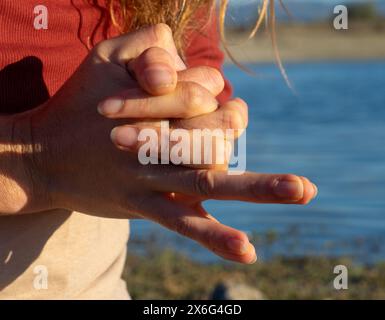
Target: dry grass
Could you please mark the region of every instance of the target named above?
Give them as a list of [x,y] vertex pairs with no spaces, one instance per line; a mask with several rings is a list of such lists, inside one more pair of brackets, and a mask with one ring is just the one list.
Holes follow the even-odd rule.
[[[155,250],[142,256],[129,255],[124,274],[130,292],[134,299],[207,299],[217,283],[225,280],[232,279],[240,281],[257,288],[269,299],[385,299],[385,263],[369,266],[361,266],[355,265],[348,259],[341,258],[337,259],[331,259],[320,257],[292,258],[276,258],[268,262],[259,262],[250,266],[244,266],[226,263],[222,264],[204,264],[193,261],[181,255],[169,250],[160,251]],[[335,276],[333,273],[334,265],[343,264],[349,268],[349,289],[338,291],[333,288],[333,280]]]

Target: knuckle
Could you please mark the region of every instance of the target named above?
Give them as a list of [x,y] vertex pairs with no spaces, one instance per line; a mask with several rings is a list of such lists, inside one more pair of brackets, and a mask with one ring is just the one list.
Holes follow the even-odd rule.
[[184,107],[182,111],[182,118],[188,118],[196,115],[196,112],[200,110],[204,102],[205,98],[204,99],[205,94],[202,89],[198,84],[192,83],[188,83],[182,86],[181,95],[182,102]]
[[154,36],[155,41],[161,43],[168,39],[172,38],[172,32],[171,27],[164,23],[160,23],[155,25],[151,28]]
[[180,217],[175,220],[175,226],[174,224],[175,230],[176,232],[184,236],[188,236],[190,235],[191,225],[190,221],[185,217]]
[[291,174],[282,174],[278,176],[272,176],[268,178],[266,182],[266,186],[267,192],[273,192],[276,187],[280,182],[285,181],[298,181],[297,177],[295,175]]
[[128,110],[131,109],[137,109],[137,111],[136,113],[144,115],[142,116],[147,116],[150,114],[151,110],[150,102],[149,99],[143,98],[142,98],[135,100],[135,104],[128,101],[130,100],[126,100],[124,104],[124,109]]
[[215,236],[215,232],[212,231],[208,231],[203,237],[202,241],[206,247],[210,250],[214,252],[219,252],[220,246],[216,241],[217,237]]
[[147,49],[141,54],[140,58],[141,68],[145,68],[152,64],[157,64],[168,65],[173,68],[173,61],[170,55],[165,49],[158,47],[151,47]]
[[208,82],[213,84],[217,91],[220,92],[223,90],[225,83],[224,84],[224,79],[220,71],[215,68],[209,67],[205,67],[203,73],[204,78],[206,78]]
[[264,194],[265,194],[268,192],[266,186],[267,185],[261,185],[260,181],[253,181],[252,183],[248,184],[246,190],[246,194],[247,194],[253,197],[257,200],[259,200],[263,198]]
[[106,45],[105,43],[107,40],[106,41],[102,41],[98,43],[92,48],[91,53],[97,53],[105,49]]
[[243,107],[247,109],[248,107],[247,103],[242,99],[240,98],[235,98],[234,101],[239,104]]
[[222,119],[222,124],[224,128],[237,130],[238,129],[244,129],[245,125],[244,120],[239,110],[233,109],[228,109],[223,112]]
[[212,172],[208,170],[200,170],[195,172],[195,178],[194,187],[197,194],[205,197],[209,197],[212,193],[215,187],[215,182],[214,177]]
[[154,51],[155,48],[154,47],[150,47],[143,51],[135,62],[136,62],[136,64],[140,63],[140,67],[142,67],[142,64],[146,64],[150,61],[154,59],[152,58],[157,55],[156,54]]
[[107,58],[109,56],[110,46],[109,41],[107,40],[100,42],[93,47],[90,53],[91,56],[94,57],[99,58],[102,60],[106,60],[106,56]]
[[248,183],[246,191],[249,195],[255,198],[255,199],[263,201],[267,199],[275,200],[276,198],[275,193],[275,189],[281,179],[279,176],[279,178],[272,176],[267,176],[269,177],[254,178],[250,177],[252,178],[250,183]]
[[152,61],[157,58],[158,59],[161,54],[163,57],[164,51],[164,50],[158,47],[151,47],[147,49],[146,49],[141,56],[144,61]]

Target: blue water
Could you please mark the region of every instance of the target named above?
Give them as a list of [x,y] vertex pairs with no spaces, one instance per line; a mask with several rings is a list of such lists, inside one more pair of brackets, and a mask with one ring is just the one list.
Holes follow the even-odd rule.
[[[263,233],[272,229],[279,234],[277,243],[269,248],[258,247],[259,255],[263,259],[276,254],[299,255],[313,254],[348,255],[359,261],[385,260],[385,168],[385,61],[372,62],[326,63],[308,63],[290,64],[286,66],[290,78],[296,89],[297,96],[288,90],[275,66],[271,65],[249,65],[259,75],[252,77],[232,66],[226,67],[225,74],[234,85],[235,95],[245,98],[250,108],[250,125],[247,132],[247,162],[248,170],[262,172],[293,173],[306,176],[318,184],[319,190],[318,198],[311,204],[305,207],[282,205],[257,205],[235,202],[220,202],[214,201],[207,203],[206,208],[224,223],[248,232]],[[132,238],[143,237],[150,231],[155,231],[166,239],[167,245],[175,246],[186,254],[202,260],[215,261],[216,257],[193,243],[162,229],[150,222],[132,222]]]

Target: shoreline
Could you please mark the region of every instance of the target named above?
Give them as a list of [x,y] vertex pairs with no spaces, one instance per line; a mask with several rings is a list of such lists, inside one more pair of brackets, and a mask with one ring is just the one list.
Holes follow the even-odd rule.
[[[286,66],[301,64],[320,64],[327,63],[331,64],[336,63],[334,64],[347,63],[345,64],[352,63],[363,63],[361,62],[370,63],[385,63],[385,57],[375,57],[371,58],[343,58],[345,59],[338,58],[324,59],[320,58],[320,59],[286,60],[281,61],[285,67]],[[237,60],[240,64],[245,65],[252,65],[265,66],[276,65],[276,62],[273,60],[263,61],[245,60],[247,61]],[[230,59],[226,58],[224,65],[224,67],[236,66]]]
[[[306,24],[282,24],[277,26],[277,43],[282,60],[285,63],[310,61],[308,62],[323,61],[351,61],[374,60],[385,60],[385,20],[374,24],[358,23],[350,25],[349,30],[336,30],[326,23]],[[248,41],[248,32],[244,30],[230,30],[227,34],[228,47],[236,60],[241,63],[270,63],[275,62],[270,36],[263,30],[253,38]],[[231,60],[226,56],[225,64],[232,64]]]

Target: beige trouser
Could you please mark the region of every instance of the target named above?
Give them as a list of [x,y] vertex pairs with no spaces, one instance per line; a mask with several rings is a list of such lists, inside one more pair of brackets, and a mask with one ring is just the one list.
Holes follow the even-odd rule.
[[95,217],[75,212],[71,213],[63,210],[53,211],[35,214],[0,217],[0,299],[130,299],[125,284],[121,277],[125,261],[127,243],[129,232],[129,225],[127,220],[108,219]]

